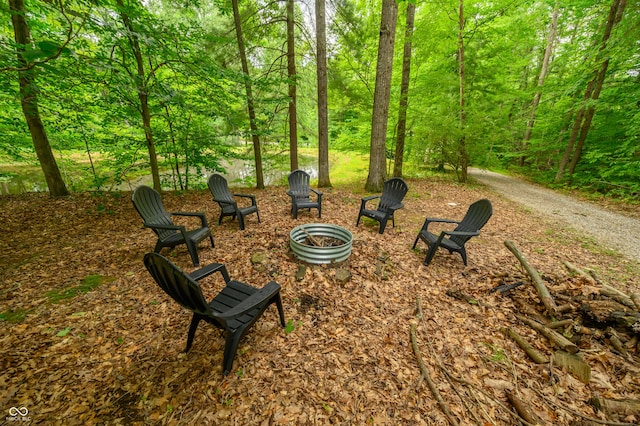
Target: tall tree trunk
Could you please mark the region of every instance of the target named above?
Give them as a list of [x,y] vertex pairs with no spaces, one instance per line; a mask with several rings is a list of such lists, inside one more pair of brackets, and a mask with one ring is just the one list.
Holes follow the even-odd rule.
[[590,128],[595,111],[594,105],[586,106],[598,99],[606,76],[609,60],[606,56],[605,51],[614,26],[622,19],[623,13],[626,6],[626,0],[613,0],[612,4],[610,8],[604,32],[598,53],[597,60],[601,61],[592,78],[587,85],[583,99],[584,103],[576,115],[571,134],[557,173],[555,180],[557,182],[563,179],[567,164],[569,164],[569,175],[571,176],[575,170],[575,168],[581,157],[582,149]]
[[464,30],[465,26],[464,11],[464,0],[459,0],[459,11],[458,22],[459,26],[458,37],[459,87],[459,121],[460,135],[458,141],[458,160],[461,171],[458,175],[458,180],[463,183],[467,181],[467,173],[469,158],[466,146],[466,142],[465,133],[466,129],[465,80],[465,61]]
[[256,172],[256,187],[259,189],[264,189],[264,183],[261,153],[261,147],[256,120],[254,101],[247,60],[242,30],[240,12],[239,14],[238,0],[232,0],[232,5],[233,9],[235,26],[239,52],[244,76],[245,87],[247,98],[247,107],[249,116],[254,152]]
[[393,177],[402,177],[403,173],[403,163],[404,149],[406,134],[406,119],[408,103],[408,94],[410,79],[410,70],[412,50],[412,38],[414,25],[415,5],[412,1],[407,2],[406,17],[405,39],[403,57],[402,75],[397,135]]
[[[572,176],[575,170],[577,164],[581,157],[582,150],[592,122],[595,112],[595,105],[592,103],[588,108],[585,114],[584,121],[581,127],[580,134],[572,160],[569,166],[569,175]],[[619,23],[622,19],[626,5],[626,0],[614,1],[610,9],[602,45],[601,52],[607,48],[606,44],[610,36],[614,26]],[[594,76],[594,88],[591,98],[594,102],[599,98],[604,82],[608,68],[609,62],[609,57],[605,57],[599,69]]]
[[296,91],[297,85],[297,78],[295,61],[294,18],[294,0],[287,0],[287,53],[288,73],[289,85],[288,89],[289,101],[289,135],[290,157],[290,167],[291,171],[298,169],[298,153],[297,130],[297,95]]
[[[559,11],[558,1],[556,1],[548,34],[546,42],[546,46],[542,64],[538,80],[538,89],[535,94],[533,99],[530,116],[523,140],[522,148],[526,151],[530,140],[532,131],[535,121],[537,108],[539,104],[542,95],[542,91],[540,90],[544,84],[545,79],[548,72],[549,64],[555,42],[557,29],[557,23]],[[520,158],[519,164],[522,168],[527,157],[523,154]]]
[[138,34],[134,28],[122,0],[117,0],[120,16],[127,31],[128,41],[135,58],[137,70],[136,75],[136,87],[140,105],[140,109],[149,157],[154,189],[157,191],[161,191],[158,162],[151,127],[151,116],[148,101],[148,90],[147,79],[145,73],[143,56],[138,37]]
[[39,112],[38,97],[38,89],[35,82],[35,70],[29,66],[23,55],[26,46],[31,44],[30,30],[25,18],[26,12],[23,0],[9,0],[9,4],[17,49],[17,58],[19,66],[18,74],[20,90],[21,105],[32,139],[36,153],[46,180],[50,195],[55,197],[69,195],[54,156]]
[[386,137],[390,94],[395,36],[398,6],[395,0],[383,0],[377,60],[376,78],[372,119],[369,171],[365,189],[371,192],[381,192],[386,177]]
[[326,32],[325,9],[325,0],[315,0],[316,26],[317,58],[317,84],[318,106],[318,143],[319,147],[318,172],[318,187],[330,187],[328,152],[328,110],[326,52]]

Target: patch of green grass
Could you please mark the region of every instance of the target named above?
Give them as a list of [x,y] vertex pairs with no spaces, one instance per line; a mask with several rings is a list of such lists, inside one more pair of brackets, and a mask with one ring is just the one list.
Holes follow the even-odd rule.
[[507,357],[503,349],[489,343],[483,343],[486,347],[490,349],[492,353],[491,354],[490,359],[494,362],[503,362],[507,361]]
[[369,159],[368,154],[363,154],[355,152],[348,152],[332,151],[330,154],[330,171],[329,173],[332,185],[337,186],[341,186],[351,184],[359,184],[363,187],[368,175]]
[[95,289],[102,284],[111,282],[116,279],[112,277],[99,275],[88,275],[81,281],[79,285],[73,286],[58,290],[53,290],[44,294],[51,303],[59,303],[63,300],[75,297],[80,294],[83,294]]
[[0,320],[5,321],[11,323],[19,323],[23,321],[27,314],[27,310],[20,308],[15,310],[10,309],[0,313]]
[[302,322],[301,321],[295,322],[292,320],[290,318],[286,325],[285,329],[285,333],[288,334],[294,331],[296,327],[302,324]]

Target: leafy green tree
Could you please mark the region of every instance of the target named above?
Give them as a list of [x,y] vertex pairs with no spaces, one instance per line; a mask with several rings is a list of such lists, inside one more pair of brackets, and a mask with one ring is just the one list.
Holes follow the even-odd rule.
[[380,28],[380,34],[377,64],[372,119],[369,171],[365,189],[371,192],[381,192],[386,176],[386,137],[392,73],[393,57],[398,6],[395,0],[383,0]]
[[[64,52],[68,52],[66,45],[71,39],[73,32],[70,20],[66,39],[62,43],[46,40],[39,43],[37,48],[33,47],[30,29],[26,19],[27,11],[23,0],[9,0],[9,6],[15,39],[15,50],[17,57],[17,66],[6,68],[2,71],[11,71],[17,73],[20,87],[20,100],[25,119],[29,128],[32,140],[51,195],[56,196],[67,196],[68,192],[52,151],[50,143],[40,114],[38,96],[38,88],[36,84],[36,72],[37,68],[58,57]],[[64,16],[64,10],[60,13]]]

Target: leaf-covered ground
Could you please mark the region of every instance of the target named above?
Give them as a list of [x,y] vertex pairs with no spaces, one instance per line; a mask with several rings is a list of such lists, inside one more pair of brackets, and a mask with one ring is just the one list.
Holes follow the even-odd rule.
[[[536,292],[504,241],[512,240],[544,278],[553,294],[570,289],[575,295],[593,293],[585,281],[566,272],[562,261],[596,271],[602,279],[624,291],[639,291],[639,264],[598,248],[594,242],[503,199],[482,186],[462,186],[444,181],[409,180],[410,190],[393,226],[380,236],[375,221],[354,226],[363,191],[342,187],[324,190],[322,222],[343,226],[354,234],[353,253],[345,265],[353,276],[345,285],[336,280],[334,267],[309,267],[302,281],[295,278],[299,263],[289,252],[288,234],[295,225],[319,221],[315,212],[291,219],[285,188],[275,186],[263,191],[242,190],[256,194],[262,223],[250,215],[245,232],[228,218],[218,227],[218,208],[206,191],[162,195],[168,210],[205,211],[215,237],[215,249],[205,241],[199,247],[201,263],[223,262],[233,278],[259,287],[273,279],[281,284],[288,329],[279,327],[275,307],[270,308],[241,343],[231,375],[221,376],[223,337],[219,329],[201,323],[191,352],[183,354],[190,315],[164,294],[143,267],[142,256],[156,244],[152,231],[143,228],[128,194],[77,194],[59,200],[40,194],[0,197],[0,315],[0,408],[7,417],[11,407],[27,407],[30,420],[37,424],[370,424],[381,425],[448,424],[421,374],[410,338],[410,325],[416,324],[416,340],[423,360],[445,403],[461,424],[517,424],[505,395],[508,390],[526,403],[545,424],[583,424],[584,417],[605,418],[587,403],[591,397],[640,399],[640,372],[637,353],[626,359],[611,351],[602,336],[584,337],[577,343],[593,374],[588,385],[554,365],[535,365],[513,341],[505,337],[501,329],[512,327],[548,356],[554,351],[549,342],[516,319],[515,297],[541,308]],[[426,246],[410,249],[425,216],[461,218],[472,201],[486,197],[493,201],[494,215],[480,236],[468,242],[469,266],[465,268],[459,256],[440,251],[429,268],[422,266]],[[185,246],[161,252],[187,271],[194,270]],[[520,280],[528,283],[506,294],[488,293],[494,286]],[[219,277],[202,282],[209,297],[223,286]],[[447,296],[447,290],[457,290],[480,302],[471,304]],[[267,261],[256,266],[250,262],[253,253],[265,252]],[[640,416],[612,417],[621,422],[637,422]],[[423,319],[417,320],[418,302],[422,308]]]

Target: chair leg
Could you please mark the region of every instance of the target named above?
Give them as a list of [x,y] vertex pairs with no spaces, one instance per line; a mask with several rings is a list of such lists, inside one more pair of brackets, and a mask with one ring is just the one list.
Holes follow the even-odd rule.
[[420,238],[420,234],[419,233],[415,240],[413,244],[412,249],[415,249],[418,242]]
[[226,376],[231,371],[233,367],[233,363],[242,334],[241,329],[237,329],[235,333],[231,333],[227,330],[227,334],[224,352],[223,361],[223,375]]
[[362,215],[362,210],[360,210],[358,216],[356,224],[356,228],[358,226]]
[[321,218],[322,208],[321,203],[318,208],[318,217]]
[[280,294],[278,293],[275,297],[275,302],[278,310],[280,322],[282,327],[286,327],[284,313],[282,301]]
[[386,227],[387,221],[387,219],[382,219],[380,222],[379,230],[379,234],[383,234]]
[[194,314],[192,318],[192,319],[188,333],[188,337],[186,346],[185,353],[189,351],[192,345],[196,330],[201,319],[200,315]]
[[221,211],[220,217],[219,215],[218,225],[220,225],[224,216],[224,215]]
[[238,215],[238,219],[240,230],[244,230],[245,229],[244,216],[245,215],[239,214]]
[[462,258],[464,265],[467,266],[467,257],[465,248],[463,247],[459,252]]
[[256,210],[257,218],[258,218],[258,222],[261,223],[259,212],[260,211]]
[[438,244],[430,244],[429,247],[427,254],[424,261],[424,266],[428,266],[433,258],[437,250],[438,246]]
[[188,248],[194,266],[199,266],[199,260],[196,243],[193,241],[187,241],[186,244]]
[[211,244],[212,248],[215,248],[213,236],[211,235],[209,235],[209,237]]

